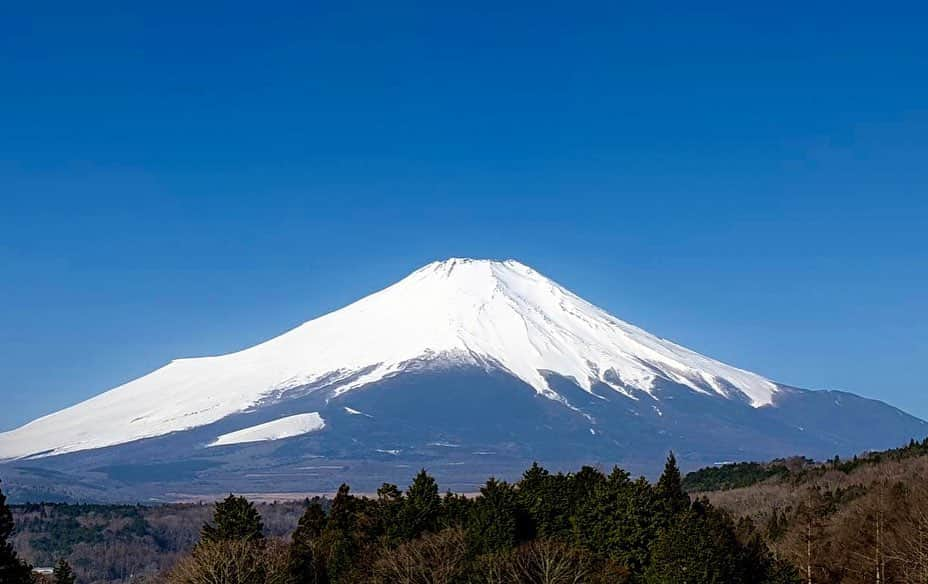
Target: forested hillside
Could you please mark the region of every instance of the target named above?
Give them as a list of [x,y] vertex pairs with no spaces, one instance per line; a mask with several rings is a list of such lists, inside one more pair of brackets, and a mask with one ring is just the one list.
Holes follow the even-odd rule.
[[774,554],[788,561],[803,573],[805,580],[823,584],[892,583],[928,583],[928,443],[927,439],[897,449],[871,453],[846,460],[837,459],[814,465],[807,461],[777,461],[766,464],[742,464],[702,470],[687,476],[685,483],[692,488],[709,487],[717,489],[695,493],[738,518],[750,520],[757,525]]
[[[147,506],[44,504],[12,506],[12,515],[16,528],[12,540],[15,550],[33,565],[39,567],[51,567],[61,558],[67,559],[82,582],[114,583],[127,581],[131,578],[160,572],[169,568],[198,541],[201,525],[212,515],[212,504],[180,504]],[[256,505],[268,535],[272,537],[286,537],[293,531],[304,507],[301,502]]]

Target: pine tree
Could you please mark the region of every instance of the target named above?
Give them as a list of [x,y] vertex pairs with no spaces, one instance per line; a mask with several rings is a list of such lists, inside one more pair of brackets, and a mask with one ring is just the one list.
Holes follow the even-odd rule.
[[426,532],[436,531],[441,510],[441,502],[436,481],[423,468],[415,477],[405,495],[398,519],[401,537],[407,540],[411,540]]
[[395,484],[383,483],[377,491],[377,498],[375,508],[376,520],[378,533],[384,537],[386,545],[397,545],[401,542],[404,529],[399,519],[404,503],[403,494]]
[[350,487],[346,484],[342,484],[333,499],[329,515],[323,535],[326,569],[330,582],[349,582],[351,572],[360,550],[356,523],[358,502],[350,493]]
[[665,514],[665,520],[669,520],[686,510],[690,505],[690,500],[683,488],[682,477],[673,452],[670,452],[667,458],[664,470],[655,487],[655,491],[663,506]]
[[313,501],[307,507],[299,521],[298,525],[292,536],[292,541],[289,552],[288,569],[292,584],[327,584],[328,580],[323,547],[322,536],[326,526],[327,518],[319,502]]
[[572,530],[571,519],[578,502],[584,498],[579,495],[591,483],[598,482],[595,469],[592,473],[582,471],[576,475],[552,474],[535,462],[524,474],[517,486],[519,504],[527,515],[525,536],[566,541],[570,539]]
[[532,466],[524,472],[522,478],[517,485],[517,494],[520,505],[526,510],[531,521],[533,537],[549,537],[553,535],[552,516],[555,512],[553,499],[548,491],[551,483],[550,473],[535,461]]
[[785,512],[780,512],[778,508],[774,508],[766,525],[766,533],[769,540],[775,542],[782,538],[787,531],[788,527],[788,519]]
[[743,517],[738,520],[735,529],[737,538],[741,545],[740,556],[741,572],[749,582],[761,584],[799,584],[801,581],[798,570],[784,561],[779,560],[773,555],[761,536],[754,523],[749,517]]
[[442,529],[451,528],[463,528],[466,524],[469,514],[472,502],[468,497],[447,491],[442,500],[442,509],[439,524]]
[[663,530],[651,546],[651,562],[645,573],[644,581],[648,584],[742,584],[761,582],[761,580],[743,572],[743,551],[729,523],[716,512],[700,503],[696,503],[691,510],[685,512]]
[[595,490],[591,497],[580,505],[571,519],[575,541],[581,547],[598,555],[607,557],[638,574],[648,562],[650,543],[655,539],[658,525],[654,490],[645,478],[632,481],[627,473],[615,468],[605,483]]
[[511,485],[491,478],[481,490],[481,495],[474,501],[467,526],[466,538],[469,549],[478,554],[506,551],[514,547],[519,540],[520,532],[519,509],[515,492]]
[[225,499],[216,503],[213,520],[214,526],[206,522],[201,531],[201,540],[209,542],[232,540],[242,540],[259,542],[263,540],[263,526],[261,518],[254,505],[244,497],[236,497],[231,494]]
[[590,466],[583,466],[578,472],[569,476],[569,488],[571,499],[570,506],[574,508],[590,497],[594,491],[606,482],[606,477],[597,469]]
[[0,581],[4,584],[32,584],[31,567],[20,559],[13,548],[13,544],[9,540],[15,528],[11,511],[6,503],[6,497],[0,488]]
[[54,584],[75,584],[76,578],[71,567],[67,561],[60,558],[54,569],[53,574]]

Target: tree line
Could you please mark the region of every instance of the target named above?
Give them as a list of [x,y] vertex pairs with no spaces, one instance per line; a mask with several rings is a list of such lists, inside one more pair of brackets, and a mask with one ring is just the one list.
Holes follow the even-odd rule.
[[[12,516],[0,490],[0,583],[33,583],[36,577],[15,550],[54,566],[56,558],[68,557],[76,569],[61,561],[49,581],[65,584],[102,582],[177,584],[335,584],[349,582],[445,583],[562,582],[693,583],[928,584],[928,441],[913,442],[901,448],[817,464],[798,458],[759,464],[748,463],[693,473],[683,480],[671,455],[659,480],[652,484],[616,468],[607,474],[589,466],[572,473],[552,473],[535,463],[514,483],[489,479],[474,497],[441,492],[435,480],[423,469],[404,490],[386,483],[372,496],[357,496],[344,484],[333,497],[260,506],[232,495],[216,504],[143,507],[24,505]],[[88,563],[94,554],[135,554],[112,547],[122,538],[135,543],[158,542],[150,554],[168,555],[144,570],[135,569],[104,577]],[[19,530],[16,549],[10,544],[14,516]],[[691,485],[720,489],[687,495]],[[84,538],[104,540],[84,550]]]
[[203,526],[199,543],[164,579],[170,584],[337,584],[361,582],[388,583],[526,583],[781,584],[801,582],[799,571],[772,554],[749,519],[737,522],[704,499],[692,500],[684,490],[675,458],[670,454],[661,477],[654,485],[615,467],[608,475],[588,466],[574,473],[552,473],[535,463],[515,484],[490,478],[475,497],[440,492],[436,481],[424,470],[419,472],[405,491],[385,483],[374,497],[354,496],[344,484],[330,501],[310,499],[293,535],[287,541],[265,537],[260,515],[251,501],[232,495],[216,504],[213,520]]

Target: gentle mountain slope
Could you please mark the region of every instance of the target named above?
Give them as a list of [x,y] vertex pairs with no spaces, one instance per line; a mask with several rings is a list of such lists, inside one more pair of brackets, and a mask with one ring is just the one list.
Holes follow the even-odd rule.
[[596,383],[638,400],[641,391],[652,395],[656,380],[672,381],[700,393],[715,394],[761,406],[770,403],[778,386],[760,376],[721,363],[654,336],[604,312],[526,266],[514,261],[498,262],[454,259],[427,265],[391,287],[252,348],[224,356],[177,360],[150,374],[77,405],[0,435],[0,458],[71,452],[118,444],[209,424],[267,400],[279,399],[295,388],[325,384],[335,396],[399,373],[412,362],[433,359],[507,370],[549,399],[567,401],[549,386],[544,371],[571,378],[586,391]]

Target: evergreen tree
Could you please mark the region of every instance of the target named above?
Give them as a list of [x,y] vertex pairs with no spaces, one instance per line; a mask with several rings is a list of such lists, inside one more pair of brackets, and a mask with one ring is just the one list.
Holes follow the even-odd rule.
[[67,561],[60,558],[53,571],[54,584],[75,584],[76,578],[71,567]]
[[386,545],[397,545],[402,542],[403,527],[399,519],[404,503],[404,498],[402,493],[396,485],[389,483],[384,483],[377,491],[376,514],[377,530],[385,539]]
[[31,567],[20,559],[13,548],[13,544],[9,540],[15,528],[11,511],[6,503],[6,497],[0,488],[0,583],[7,584],[32,584]]
[[346,484],[342,484],[339,488],[333,501],[323,534],[323,543],[326,555],[325,559],[326,569],[330,581],[337,583],[350,581],[351,571],[360,551],[360,547],[356,527],[357,511],[358,503],[350,493],[350,487]]
[[645,583],[650,584],[737,584],[760,581],[745,578],[740,565],[740,548],[733,532],[725,529],[716,520],[695,508],[684,513],[662,530],[659,536],[652,545],[650,564],[645,572]]
[[326,571],[325,556],[322,544],[322,536],[327,524],[327,518],[321,506],[317,501],[312,501],[307,507],[300,519],[297,527],[292,536],[292,541],[289,552],[288,569],[291,584],[327,584],[328,578]]
[[785,512],[780,512],[778,508],[774,508],[766,524],[766,534],[770,541],[779,541],[787,531],[788,527],[788,519]]
[[771,559],[764,579],[758,581],[762,584],[802,584],[802,579],[800,573],[797,568],[786,561],[778,558]]
[[441,508],[441,502],[436,481],[423,468],[416,476],[406,493],[398,519],[401,537],[406,540],[411,540],[426,532],[432,532],[437,529]]
[[589,498],[594,492],[606,482],[606,477],[597,469],[590,466],[583,466],[577,473],[569,475],[568,486],[571,498],[570,505],[572,510]]
[[682,477],[673,452],[670,452],[667,458],[664,470],[655,487],[655,493],[661,502],[665,516],[665,520],[669,521],[675,516],[685,511],[690,505],[690,500],[683,488]]
[[263,526],[261,518],[253,503],[242,497],[236,497],[230,494],[227,498],[216,503],[213,520],[214,526],[206,522],[201,531],[201,540],[209,542],[232,540],[242,540],[259,542],[263,540]]
[[491,478],[481,490],[480,496],[475,500],[470,512],[467,527],[466,536],[469,549],[478,554],[499,552],[508,550],[515,546],[520,537],[520,527],[519,509],[515,492],[512,486],[507,483]]
[[756,582],[760,584],[800,584],[799,570],[785,562],[774,557],[749,518],[743,518],[738,521],[736,531],[739,539],[742,543],[741,557],[742,571],[751,583]]
[[658,528],[655,491],[644,477],[633,482],[627,473],[615,468],[605,483],[601,485],[585,503],[579,506],[573,518],[574,534],[578,545],[601,556],[605,556],[634,572],[638,573],[649,561],[649,547],[655,538]]
[[710,584],[799,584],[799,572],[784,562],[774,559],[750,520],[742,520],[736,526],[726,513],[714,508],[705,500],[699,500],[662,530],[652,545],[650,566],[646,569],[644,581],[648,584],[675,584],[679,583]]
[[581,472],[577,481],[574,475],[551,474],[535,462],[523,475],[522,479],[518,484],[518,494],[520,507],[527,513],[527,527],[526,536],[570,541],[572,529],[571,520],[578,499],[577,494],[584,489],[578,485],[586,483],[586,479],[592,479],[592,475]]
[[535,461],[532,466],[524,472],[522,478],[517,485],[517,494],[519,503],[526,511],[531,521],[531,537],[552,537],[552,518],[556,513],[555,502],[550,492],[551,478],[550,473]]
[[382,501],[397,501],[402,499],[402,493],[396,485],[391,483],[384,483],[378,488],[377,493],[378,499]]
[[452,528],[461,528],[465,526],[469,515],[472,501],[467,497],[463,495],[459,495],[448,491],[442,499],[439,523],[441,529]]

